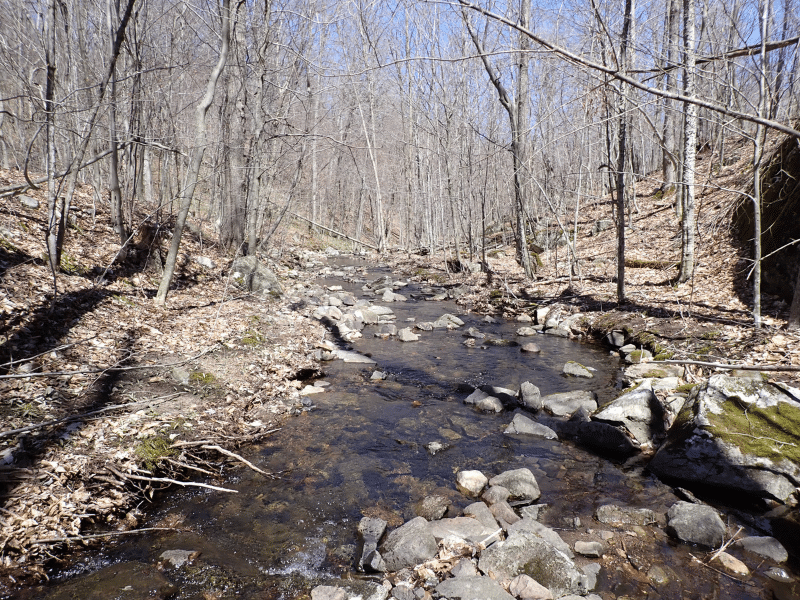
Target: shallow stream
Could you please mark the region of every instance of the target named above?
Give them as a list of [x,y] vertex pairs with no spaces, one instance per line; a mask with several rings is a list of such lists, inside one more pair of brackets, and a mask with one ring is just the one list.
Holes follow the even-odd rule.
[[[129,538],[81,558],[69,572],[57,574],[43,596],[50,598],[137,598],[137,583],[148,582],[151,590],[164,577],[177,587],[161,589],[177,598],[248,598],[292,600],[309,597],[310,589],[330,579],[362,577],[355,572],[358,521],[365,515],[383,517],[393,528],[414,516],[414,504],[429,494],[440,494],[451,500],[454,512],[472,502],[455,491],[455,472],[478,469],[490,476],[509,469],[527,467],[535,474],[542,491],[541,501],[549,506],[541,518],[570,544],[591,530],[614,529],[592,519],[596,507],[610,503],[651,509],[662,514],[677,500],[671,488],[645,473],[642,462],[614,463],[566,442],[503,435],[514,413],[482,414],[462,403],[472,386],[490,384],[516,389],[524,380],[536,384],[543,394],[581,389],[595,390],[601,403],[618,393],[619,361],[601,347],[546,335],[536,336],[541,354],[523,354],[518,347],[465,348],[462,331],[472,326],[492,335],[513,340],[519,323],[486,324],[480,315],[466,314],[453,302],[410,301],[392,304],[398,328],[410,325],[405,320],[433,321],[444,313],[458,314],[466,323],[460,330],[423,332],[418,343],[372,337],[376,327],[367,327],[352,348],[375,359],[377,366],[325,362],[327,391],[309,397],[315,408],[289,420],[261,446],[250,449],[248,457],[262,469],[283,474],[273,481],[241,468],[223,485],[240,490],[236,495],[205,490],[172,494],[143,526],[175,526],[178,531]],[[670,541],[660,527],[616,531],[621,542],[610,548],[595,590],[604,597],[683,599],[793,597],[764,576],[766,564],[744,583],[696,562],[691,554],[703,558],[703,551]],[[189,565],[160,571],[154,568],[165,550],[189,550],[199,554]],[[596,368],[594,379],[565,378],[560,369],[568,359]],[[360,298],[363,281],[328,280],[322,283],[342,285]],[[424,446],[437,441],[447,448],[432,455]],[[371,381],[375,369],[388,373],[385,380]]]

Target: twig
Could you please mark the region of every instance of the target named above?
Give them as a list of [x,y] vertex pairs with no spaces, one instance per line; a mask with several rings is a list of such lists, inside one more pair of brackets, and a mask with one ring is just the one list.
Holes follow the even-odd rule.
[[208,470],[195,466],[167,457],[165,457],[165,460],[179,467],[183,468],[197,471],[211,476],[217,476],[218,474]]
[[736,435],[740,436],[747,437],[758,440],[766,440],[774,442],[781,445],[789,445],[797,448],[797,444],[789,442],[782,441],[772,438],[764,436],[756,436],[748,434],[726,431],[726,435]]
[[82,536],[74,536],[58,538],[47,538],[30,541],[32,545],[61,543],[68,542],[77,542],[108,537],[113,537],[133,534],[146,533],[156,531],[180,531],[179,529],[166,527],[154,527],[150,528],[145,528],[122,531],[116,531],[98,534],[93,534]]
[[53,348],[41,353],[21,359],[15,360],[0,364],[0,368],[9,367],[21,363],[29,362],[41,356],[69,348],[92,340],[98,337],[99,334],[72,343],[66,344]]
[[708,559],[708,563],[712,561],[716,558],[723,552],[735,541],[736,537],[744,528],[740,526],[736,533],[727,541],[721,545],[721,547]]
[[201,448],[211,450],[215,450],[225,455],[240,461],[257,472],[260,473],[269,478],[276,479],[279,478],[275,475],[264,471],[239,455],[223,448],[218,445],[205,445]]
[[110,465],[106,465],[106,468],[118,476],[124,479],[129,479],[151,483],[162,483],[175,484],[184,487],[200,487],[220,491],[232,493],[238,493],[238,490],[229,489],[202,483],[190,482],[184,482],[168,478],[150,477],[146,477],[129,474],[123,474]]
[[0,438],[6,437],[62,423],[81,420],[87,417],[114,410],[136,406],[150,406],[170,399],[180,394],[173,394],[156,400],[146,400],[107,407],[91,412],[68,416],[38,424],[28,426],[17,429],[0,432]]
[[779,372],[796,372],[800,371],[800,366],[796,365],[776,365],[772,364],[766,365],[753,365],[716,363],[690,360],[664,360],[662,361],[653,361],[648,364],[675,364],[679,365],[684,364],[730,370],[774,371]]

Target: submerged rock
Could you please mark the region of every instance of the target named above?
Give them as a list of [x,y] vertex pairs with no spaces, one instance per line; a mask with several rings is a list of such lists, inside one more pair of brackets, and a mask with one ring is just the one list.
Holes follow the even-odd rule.
[[550,428],[542,424],[538,423],[527,417],[521,414],[516,414],[513,419],[504,432],[507,435],[528,435],[550,439],[557,439],[557,434]]
[[563,374],[568,376],[586,378],[593,378],[594,376],[592,372],[586,367],[574,361],[568,361],[564,366],[562,370]]
[[695,387],[668,434],[667,439],[649,464],[649,469],[661,478],[700,485],[708,485],[760,497],[770,497],[784,502],[793,495],[800,477],[800,390],[788,386],[714,374],[705,384]]

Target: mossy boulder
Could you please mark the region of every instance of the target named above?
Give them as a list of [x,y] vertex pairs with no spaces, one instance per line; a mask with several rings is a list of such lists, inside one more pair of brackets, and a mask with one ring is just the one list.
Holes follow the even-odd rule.
[[735,494],[775,499],[786,502],[800,484],[800,390],[784,385],[721,375],[713,375],[705,384],[695,387],[668,434],[667,440],[654,457],[649,466],[650,470],[663,479],[731,491]]
[[233,281],[241,287],[254,293],[264,295],[279,296],[283,294],[283,290],[275,274],[265,265],[257,260],[255,256],[243,256],[235,259],[231,267],[231,273]]

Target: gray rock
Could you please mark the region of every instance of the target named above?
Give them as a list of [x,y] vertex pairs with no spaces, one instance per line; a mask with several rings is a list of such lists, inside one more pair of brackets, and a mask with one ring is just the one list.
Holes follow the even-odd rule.
[[599,574],[601,570],[601,565],[597,563],[590,563],[580,567],[586,578],[586,586],[587,590],[594,590],[597,584],[597,579]]
[[469,327],[462,335],[465,337],[477,339],[485,339],[486,335],[478,330],[478,329],[474,327]]
[[452,536],[459,538],[468,542],[476,547],[480,545],[487,546],[499,539],[499,530],[486,526],[475,518],[464,516],[430,522],[427,527],[438,543],[439,541]]
[[358,530],[360,537],[361,553],[360,551],[358,563],[359,570],[364,570],[366,566],[370,566],[375,563],[376,556],[372,556],[377,552],[378,544],[386,529],[387,525],[386,521],[378,518],[365,517],[359,523]]
[[626,382],[632,383],[638,380],[648,378],[652,379],[674,377],[681,378],[684,374],[684,368],[677,365],[667,365],[657,364],[641,363],[631,365],[625,368],[623,375]]
[[448,449],[451,445],[437,441],[432,441],[425,445],[425,448],[429,455],[433,456],[442,451]]
[[597,409],[597,405],[594,393],[590,391],[573,391],[561,393],[551,394],[541,398],[543,408],[555,416],[559,416],[563,417],[571,415],[579,409],[583,408],[589,413],[593,412]]
[[560,327],[551,327],[553,328],[546,329],[544,333],[548,335],[559,337],[567,338],[571,335],[569,331]]
[[520,507],[520,513],[523,517],[523,519],[527,518],[538,521],[541,515],[546,511],[549,506],[548,504],[542,503],[543,504],[538,504]]
[[339,349],[335,349],[332,353],[334,357],[339,359],[346,363],[365,364],[376,364],[376,361],[368,357],[356,352]]
[[511,347],[520,345],[516,341],[499,338],[488,338],[484,340],[483,345],[487,346],[502,347]]
[[420,336],[412,332],[411,328],[403,328],[398,331],[397,334],[398,339],[403,342],[409,342],[418,341]]
[[435,328],[434,327],[433,323],[429,322],[418,322],[420,323],[416,323],[414,327],[419,330],[424,331],[431,331]]
[[560,536],[555,530],[530,517],[526,516],[519,521],[511,525],[508,529],[508,535],[518,532],[523,532],[532,534],[546,541],[569,558],[573,558],[573,553],[570,547]]
[[371,376],[370,379],[372,381],[376,381],[385,380],[387,375],[385,372],[378,371],[374,371]]
[[438,546],[436,540],[429,529],[429,524],[423,517],[416,517],[388,534],[382,548],[381,553],[388,571],[398,571],[404,568],[411,568],[432,558],[438,553]]
[[521,349],[520,347],[521,352],[530,353],[540,353],[541,349],[539,345],[530,341],[529,343],[522,344]]
[[489,577],[471,576],[464,576],[444,580],[436,587],[436,591],[441,598],[452,600],[515,600],[515,598],[505,591],[501,585]]
[[642,526],[652,524],[657,522],[656,516],[653,510],[620,506],[611,504],[613,505],[603,505],[597,508],[595,516],[599,522],[607,524],[620,525],[635,525]]
[[522,383],[517,397],[518,403],[529,410],[538,411],[542,408],[541,394],[539,388],[533,384],[527,381]]
[[582,594],[585,590],[585,577],[575,566],[572,560],[543,539],[527,532],[514,532],[504,542],[495,544],[483,551],[478,564],[479,571],[498,579],[509,579],[521,574],[526,574],[549,589],[555,598],[571,593]]
[[212,269],[216,266],[214,262],[209,258],[204,256],[194,256],[193,258],[196,263],[208,269]]
[[161,553],[159,558],[163,565],[171,567],[178,568],[190,562],[201,553],[197,551],[181,550],[168,550]]
[[404,302],[408,299],[406,297],[400,294],[395,293],[389,290],[383,291],[383,293],[381,298],[383,302]]
[[246,289],[254,293],[266,295],[270,294],[275,295],[283,295],[283,290],[275,274],[265,265],[257,260],[256,256],[245,256],[234,259],[231,270],[233,280]]
[[648,350],[644,349],[638,350],[638,349],[626,354],[624,359],[626,363],[632,364],[645,363],[649,362],[653,360],[653,354]]
[[375,305],[369,308],[373,313],[379,317],[384,316],[390,316],[394,314],[393,310],[391,308],[378,305]]
[[681,427],[671,427],[666,440],[649,464],[649,469],[659,477],[681,482],[707,485],[757,497],[772,497],[784,503],[793,494],[800,476],[800,390],[791,387],[717,374],[710,377],[707,382],[693,389],[681,412]]
[[312,314],[313,317],[319,320],[322,320],[326,318],[331,320],[338,321],[343,317],[342,311],[338,307],[328,306],[327,305],[316,308]]
[[612,220],[608,219],[601,219],[596,221],[592,229],[592,235],[596,235],[603,231],[609,230],[613,228],[614,224]]
[[467,558],[461,558],[454,566],[451,570],[450,573],[452,577],[474,577],[479,576],[477,569],[477,567],[473,561]]
[[499,526],[491,512],[484,502],[476,502],[469,505],[463,509],[464,515],[472,517],[476,519],[486,527],[494,531],[498,530]]
[[507,502],[510,496],[510,493],[508,489],[502,486],[491,486],[482,494],[481,499],[489,506],[499,502]]
[[380,326],[377,334],[375,335],[382,334],[388,336],[392,336],[397,335],[398,331],[396,325],[391,323],[387,323]]
[[541,494],[538,484],[534,476],[530,470],[526,468],[518,469],[506,471],[490,479],[488,484],[501,486],[509,489],[511,500],[518,500],[529,503],[535,502],[539,498]]
[[518,392],[507,388],[491,385],[484,385],[479,388],[486,393],[499,399],[506,404],[516,404]]
[[522,519],[513,510],[507,501],[495,502],[490,507],[490,511],[502,528],[507,531],[510,526]]
[[594,376],[592,372],[586,367],[574,361],[568,361],[563,367],[562,372],[564,375],[584,378],[593,378]]
[[25,195],[21,195],[17,197],[19,201],[23,206],[33,209],[38,209],[40,205],[39,201],[29,196]]
[[542,424],[538,423],[527,417],[521,414],[516,414],[504,433],[508,435],[528,435],[550,439],[557,439],[557,434],[550,428]]
[[747,551],[769,559],[777,563],[782,563],[788,561],[788,553],[782,544],[776,538],[765,536],[751,536],[747,537],[743,537],[735,543]]
[[483,412],[492,413],[499,413],[503,411],[503,405],[499,398],[487,395],[475,402],[476,408]]
[[525,323],[531,323],[533,320],[531,316],[525,313],[522,313],[516,317],[516,321],[518,322]]
[[516,330],[516,335],[523,337],[534,336],[537,334],[537,330],[532,327],[527,326],[523,326]]
[[574,547],[575,552],[586,557],[598,558],[603,556],[605,547],[601,542],[595,541],[586,541],[580,540],[575,542]]
[[311,591],[311,600],[385,600],[388,596],[388,589],[381,585],[368,581],[349,580],[346,582],[336,582],[336,585],[323,585],[315,587]]
[[445,313],[438,319],[433,323],[434,328],[442,328],[453,329],[464,325],[464,321],[454,315],[447,313]]
[[553,597],[551,592],[528,575],[521,574],[511,580],[508,588],[510,593],[521,600],[552,600]]
[[726,529],[724,523],[716,511],[710,506],[679,501],[670,508],[667,514],[668,521],[667,526],[667,533],[685,542],[697,544],[713,548],[718,547],[722,544]]
[[476,470],[459,471],[456,476],[456,486],[461,493],[469,497],[475,498],[479,496],[488,482],[488,478],[482,473]]
[[592,420],[625,427],[640,445],[652,441],[658,436],[664,433],[664,411],[647,380],[636,388],[605,405],[596,413],[592,416]]
[[574,434],[580,444],[601,454],[623,457],[630,456],[640,451],[639,445],[625,429],[608,423],[597,421],[581,421],[576,424],[571,422],[570,426],[575,425]]
[[416,515],[424,518],[429,521],[435,521],[442,518],[446,512],[450,504],[448,500],[442,496],[436,495],[425,497],[415,505],[414,509]]
[[623,331],[613,330],[606,335],[604,339],[608,344],[614,347],[618,348],[622,347],[625,343],[625,334]]
[[619,352],[624,355],[626,355],[637,350],[637,347],[633,344],[625,344],[619,348]]

